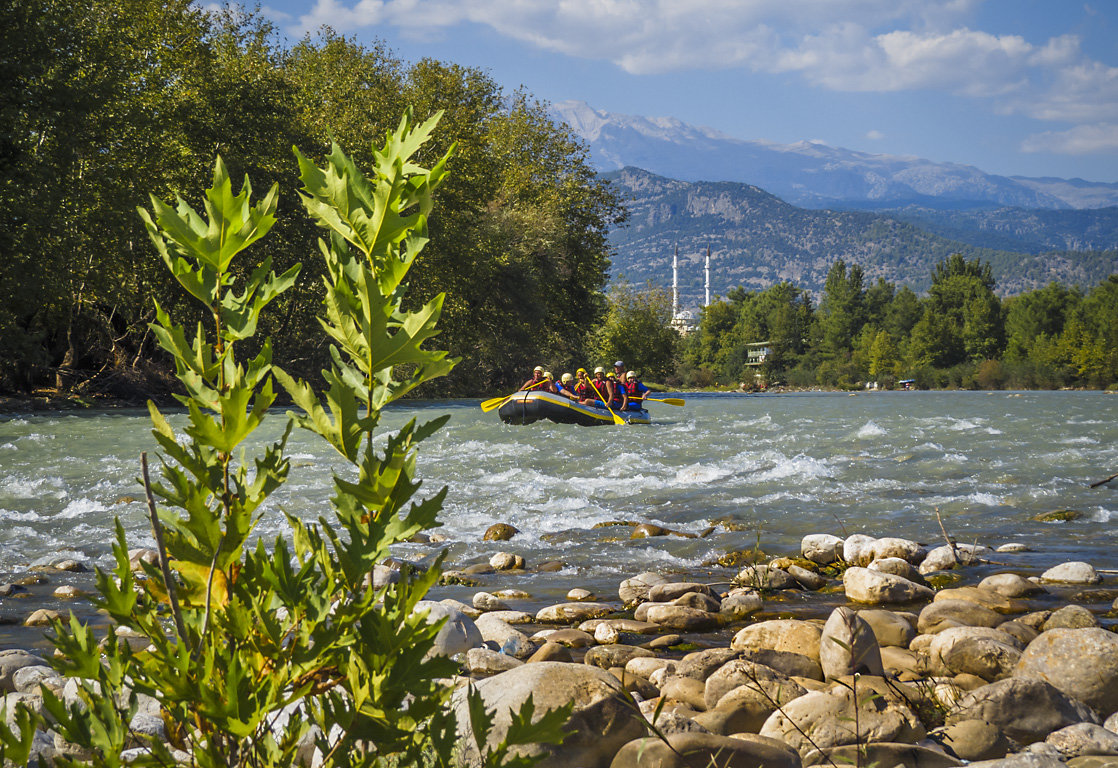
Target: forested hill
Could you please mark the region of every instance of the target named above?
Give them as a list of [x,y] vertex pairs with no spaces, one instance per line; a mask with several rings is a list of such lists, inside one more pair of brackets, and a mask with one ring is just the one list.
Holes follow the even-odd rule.
[[935,264],[954,252],[970,260],[978,258],[991,263],[1000,293],[1013,295],[1053,282],[1090,287],[1118,269],[1118,250],[1029,253],[980,247],[932,233],[915,224],[889,216],[867,212],[800,209],[754,186],[730,182],[686,182],[663,177],[635,168],[626,168],[605,175],[631,212],[627,225],[613,230],[609,237],[616,249],[612,275],[638,284],[649,280],[660,286],[670,286],[673,249],[679,248],[681,305],[699,302],[703,293],[703,259],[708,245],[711,249],[711,294],[724,295],[736,285],[758,290],[785,279],[812,291],[821,291],[830,267],[838,257],[862,266],[868,279],[883,278],[921,291],[927,288]]

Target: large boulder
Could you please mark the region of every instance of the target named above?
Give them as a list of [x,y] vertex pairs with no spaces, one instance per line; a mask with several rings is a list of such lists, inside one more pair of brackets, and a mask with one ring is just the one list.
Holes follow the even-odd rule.
[[951,600],[960,600],[972,602],[1002,614],[1012,614],[1023,613],[1029,610],[1029,604],[1023,601],[1007,597],[995,591],[978,587],[965,586],[951,589],[944,589],[937,592],[935,598],[936,602]]
[[990,682],[1011,676],[1021,656],[1021,643],[1013,636],[986,627],[960,627],[945,630],[936,635],[929,648],[928,654],[932,669],[952,675],[971,674]]
[[934,634],[946,629],[957,627],[996,627],[1007,620],[1005,616],[989,608],[969,600],[937,600],[923,607],[919,615],[917,628],[921,634]]
[[1042,740],[1054,731],[1079,722],[1097,723],[1097,717],[1087,705],[1066,695],[1044,680],[1011,677],[979,688],[966,694],[952,707],[947,716],[947,725],[966,720],[983,720],[997,727],[1011,739],[1020,743],[1027,744]]
[[831,680],[854,674],[866,674],[882,677],[884,673],[879,645],[871,626],[858,614],[843,605],[834,609],[824,626],[820,641],[820,663],[825,680]]
[[796,752],[777,740],[743,734],[734,738],[708,733],[686,731],[667,734],[666,740],[651,737],[638,739],[621,748],[609,768],[801,768],[800,759]]
[[1015,676],[1043,680],[1069,696],[1091,707],[1103,719],[1118,710],[1118,635],[1100,628],[1054,629],[1041,634],[1027,646],[1016,668]]
[[715,707],[726,694],[739,687],[746,686],[757,691],[773,695],[782,687],[797,690],[801,693],[806,692],[788,676],[770,667],[744,659],[736,659],[728,662],[712,673],[705,681],[704,698],[707,709]]
[[[623,745],[643,735],[644,730],[618,680],[606,671],[593,666],[552,662],[542,662],[524,665],[474,683],[487,709],[494,711],[494,725],[488,736],[490,748],[507,736],[512,712],[518,712],[529,697],[533,700],[537,719],[543,712],[571,703],[573,709],[565,729],[569,735],[561,746],[534,744],[516,748],[517,754],[541,756],[540,768],[569,768],[574,765],[589,768],[605,768]],[[453,701],[460,726],[463,763],[467,766],[480,766],[477,748],[468,732],[468,719],[465,688],[454,693]]]
[[[914,743],[925,736],[925,730],[917,717],[900,697],[884,685],[875,686],[868,677],[859,679],[859,686],[856,691],[845,685],[837,685],[825,691],[811,692],[793,700],[771,714],[761,729],[760,734],[784,741],[803,755],[816,748],[823,749],[846,744],[889,742]],[[857,707],[857,729],[853,717]]]
[[802,654],[818,661],[819,656],[819,644],[822,631],[818,625],[806,621],[787,619],[777,619],[757,623],[743,628],[732,639],[730,648],[737,651],[768,650],[785,651]]
[[929,588],[895,575],[876,571],[860,567],[851,567],[843,573],[843,585],[847,598],[854,602],[871,604],[906,603],[921,600],[931,600],[935,593]]
[[880,647],[887,647],[891,646],[907,648],[917,633],[910,622],[902,616],[892,611],[881,609],[862,609],[857,614],[870,626]]
[[1098,725],[1086,723],[1079,723],[1054,732],[1047,737],[1046,743],[1055,747],[1064,758],[1068,759],[1088,755],[1118,755],[1118,735]]

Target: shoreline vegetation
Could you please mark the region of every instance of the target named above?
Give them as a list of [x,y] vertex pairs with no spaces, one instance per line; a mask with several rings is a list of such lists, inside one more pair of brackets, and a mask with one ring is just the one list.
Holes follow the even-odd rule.
[[216,153],[233,172],[279,188],[278,219],[268,250],[278,271],[306,264],[261,323],[260,335],[273,338],[275,363],[311,382],[331,362],[316,319],[323,268],[315,259],[319,230],[299,217],[298,181],[287,159],[294,145],[321,161],[337,139],[363,168],[373,164],[371,147],[409,103],[420,121],[442,111],[442,130],[421,152],[421,162],[433,162],[455,145],[424,258],[412,275],[405,307],[415,310],[445,292],[440,346],[471,362],[424,386],[423,397],[489,396],[516,386],[537,363],[559,374],[592,361],[624,360],[647,379],[686,389],[755,381],[799,387],[855,387],[866,381],[916,380],[918,388],[1105,388],[1118,382],[1118,274],[1093,285],[1052,285],[1015,296],[999,296],[989,265],[951,254],[936,266],[926,297],[837,258],[819,295],[786,281],[756,292],[737,287],[702,310],[698,330],[683,339],[671,329],[671,299],[663,289],[629,285],[610,263],[609,233],[625,223],[628,214],[616,188],[593,171],[585,144],[549,117],[546,105],[521,90],[509,94],[481,70],[427,59],[408,64],[380,43],[365,47],[328,29],[289,44],[259,15],[238,5],[211,13],[186,0],[172,0],[151,11],[119,0],[26,1],[4,11],[0,21],[15,34],[0,206],[18,213],[0,235],[0,393],[19,395],[49,389],[83,400],[168,401],[180,391],[152,333],[153,302],[192,321],[205,319],[182,295],[173,277],[142,255],[146,234],[133,212],[153,193],[171,200],[177,193],[196,204]]

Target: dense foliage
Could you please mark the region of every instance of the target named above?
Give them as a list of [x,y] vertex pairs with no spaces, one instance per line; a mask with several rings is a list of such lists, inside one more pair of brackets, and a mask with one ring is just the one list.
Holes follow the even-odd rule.
[[[456,717],[447,680],[459,666],[433,649],[443,621],[432,621],[418,603],[439,576],[438,564],[420,573],[405,567],[395,578],[373,579],[393,546],[434,525],[447,489],[423,499],[415,473],[417,445],[446,422],[446,415],[375,440],[382,409],[415,387],[448,372],[457,361],[423,346],[437,331],[443,295],[411,313],[401,307],[407,273],[428,241],[426,223],[434,190],[446,179],[446,155],[425,170],[413,158],[430,137],[438,116],[416,127],[407,116],[374,157],[370,179],[335,145],[323,168],[299,155],[302,201],[312,219],[329,234],[319,244],[326,269],[321,327],[330,341],[329,389],[321,393],[273,365],[267,338],[255,356],[243,353],[269,306],[291,287],[301,266],[276,275],[266,254],[245,277],[237,255],[266,236],[276,223],[277,186],[254,205],[248,180],[237,194],[220,158],[201,215],[181,199],[174,209],[155,196],[141,215],[166,267],[207,318],[191,332],[157,304],[153,333],[174,364],[187,414],[179,431],[149,402],[155,440],[161,448],[162,482],[150,483],[145,454],[142,469],[159,556],[137,576],[118,522],[114,572],[97,572],[98,606],[112,620],[104,643],[76,619],[53,623],[54,663],[72,682],[63,698],[43,687],[43,713],[18,705],[12,713],[0,710],[0,763],[24,765],[35,755],[34,728],[54,730],[62,741],[51,765],[244,767],[249,766],[449,766],[461,734],[486,742],[492,721],[476,693],[467,693],[468,707]],[[295,422],[326,440],[349,466],[334,477],[333,516],[310,524],[289,515],[290,537],[251,541],[270,498],[292,472],[285,445]],[[515,743],[560,740],[569,709],[535,715],[529,698],[505,740],[488,751],[484,766],[533,764],[506,756]],[[274,380],[288,390],[303,415],[289,414],[279,438],[256,456],[245,456],[275,399]],[[145,700],[145,716],[160,721],[163,732],[136,726],[136,714]]]
[[[146,238],[133,213],[150,191],[164,198],[204,187],[213,155],[221,154],[233,174],[246,173],[262,185],[280,184],[279,220],[266,247],[281,272],[315,249],[315,227],[295,212],[297,180],[289,159],[294,144],[319,161],[328,154],[332,140],[353,148],[356,164],[372,164],[371,143],[393,128],[405,105],[414,105],[417,120],[444,111],[441,131],[417,157],[429,165],[455,144],[451,178],[441,187],[439,214],[429,223],[433,241],[413,277],[405,306],[418,308],[445,291],[443,345],[472,363],[426,386],[428,394],[480,391],[514,381],[546,351],[582,357],[589,330],[605,311],[601,298],[609,264],[606,232],[621,213],[607,185],[594,177],[581,146],[526,93],[506,93],[482,71],[428,60],[405,65],[380,45],[365,47],[327,31],[282,47],[266,23],[235,5],[212,13],[187,0],[27,0],[0,8],[4,44],[0,60],[0,299],[0,390],[27,390],[48,385],[75,392],[139,396],[176,385],[154,348],[152,299],[186,319],[199,313],[177,293],[170,277],[142,255]],[[324,265],[309,263],[262,321],[262,331],[276,340],[275,359],[299,375],[313,376],[330,361],[315,318]]]
[[[924,298],[881,279],[867,286],[861,267],[836,260],[830,269],[817,307],[808,293],[786,281],[756,292],[738,288],[704,309],[699,329],[682,343],[678,371],[681,383],[698,385],[779,383],[852,387],[874,380],[886,386],[910,378],[920,387],[1049,388],[1070,386],[1105,387],[1118,384],[1118,273],[1086,291],[1055,284],[1006,299],[999,298],[990,265],[954,254],[935,265],[928,294]],[[766,348],[762,364],[750,365],[750,345]]]

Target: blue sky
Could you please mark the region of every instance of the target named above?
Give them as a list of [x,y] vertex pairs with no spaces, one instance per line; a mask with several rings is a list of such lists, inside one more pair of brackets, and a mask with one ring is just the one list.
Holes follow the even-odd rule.
[[520,86],[547,101],[581,100],[598,110],[650,117],[672,117],[743,139],[789,143],[811,139],[850,149],[964,163],[1004,175],[1078,177],[1094,181],[1118,182],[1118,2],[1060,0],[448,0],[271,0],[262,9],[291,41],[324,24],[364,42],[380,39],[405,61],[429,57],[483,69],[509,91]]

